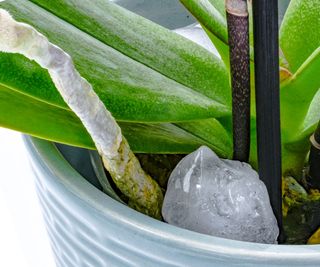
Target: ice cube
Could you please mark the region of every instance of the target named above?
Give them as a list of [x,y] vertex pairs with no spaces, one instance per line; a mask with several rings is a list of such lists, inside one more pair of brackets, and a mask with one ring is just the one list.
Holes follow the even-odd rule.
[[163,218],[170,224],[205,234],[231,239],[245,241],[261,243],[277,243],[277,238],[279,231],[276,219],[271,208],[269,198],[266,187],[259,177],[256,171],[252,169],[249,164],[235,161],[221,159],[211,150],[207,147],[203,146],[201,148],[185,157],[177,166],[173,171],[169,179],[166,193],[162,210]]

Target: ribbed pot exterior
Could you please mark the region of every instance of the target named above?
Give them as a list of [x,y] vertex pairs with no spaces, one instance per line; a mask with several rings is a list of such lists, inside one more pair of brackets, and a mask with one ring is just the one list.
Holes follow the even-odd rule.
[[54,145],[50,142],[28,137],[26,141],[31,163],[36,177],[36,186],[47,228],[58,267],[103,267],[116,266],[120,267],[133,266],[177,266],[182,267],[193,266],[197,267],[216,266],[320,266],[320,245],[308,246],[266,245],[235,241],[203,235],[176,227],[153,219],[137,212],[115,201],[87,182],[63,157]]

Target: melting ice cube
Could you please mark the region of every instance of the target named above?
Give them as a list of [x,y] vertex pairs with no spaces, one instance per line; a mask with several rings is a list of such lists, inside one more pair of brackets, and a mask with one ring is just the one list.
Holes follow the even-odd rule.
[[276,219],[271,208],[268,194],[264,183],[260,180],[256,171],[252,169],[249,164],[237,161],[225,160],[220,159],[213,151],[203,145],[201,148],[187,156],[179,163],[170,176],[162,210],[163,218],[169,223],[184,228],[202,233],[220,237],[244,241],[263,243],[277,243],[277,238],[279,231]]

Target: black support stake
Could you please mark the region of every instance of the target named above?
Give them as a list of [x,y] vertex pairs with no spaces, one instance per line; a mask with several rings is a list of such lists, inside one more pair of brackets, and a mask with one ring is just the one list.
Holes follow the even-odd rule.
[[279,77],[279,53],[278,20],[278,0],[253,0],[253,7],[255,64],[256,109],[257,114],[257,138],[258,156],[259,172],[260,178],[265,184],[268,190],[272,207],[275,215],[277,219],[280,230],[279,243],[283,242],[282,219],[282,188],[281,145],[280,120],[280,100]]

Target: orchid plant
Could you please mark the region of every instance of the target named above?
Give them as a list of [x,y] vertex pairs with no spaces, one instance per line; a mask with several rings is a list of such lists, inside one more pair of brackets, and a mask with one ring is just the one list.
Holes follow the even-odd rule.
[[[159,154],[185,154],[193,151],[202,145],[207,145],[223,158],[231,158],[233,153],[232,136],[232,116],[228,35],[224,0],[180,0],[200,23],[219,52],[220,58],[191,41],[148,20],[130,12],[109,1],[103,0],[57,0],[53,1],[39,0],[0,0],[0,8],[9,12],[14,21],[27,24],[38,33],[47,38],[48,43],[53,44],[70,56],[77,72],[92,87],[102,106],[107,108],[105,115],[110,112],[120,126],[117,137],[124,135],[123,140],[127,140],[133,152]],[[280,43],[281,49],[279,74],[281,78],[281,121],[283,174],[300,178],[309,148],[309,139],[320,118],[320,81],[318,74],[320,67],[320,0],[291,0],[280,29]],[[59,82],[53,78],[49,68],[20,51],[2,49],[0,56],[0,126],[9,128],[49,140],[90,149],[100,149],[96,142],[100,137],[93,134],[78,114],[59,92]],[[251,137],[250,164],[257,168],[255,109],[254,96],[251,94]],[[135,159],[128,146],[124,144],[125,149],[118,149]],[[107,170],[114,163],[112,156],[107,155]],[[6,42],[6,30],[2,27],[1,42]],[[155,202],[162,198],[156,185],[152,192],[158,192]],[[113,169],[115,178],[122,168],[118,166]],[[127,192],[129,187],[122,181],[118,183]],[[253,54],[251,50],[251,69],[254,69]],[[156,212],[149,213],[159,218],[157,205]],[[254,75],[252,74],[250,86],[254,86]],[[114,121],[109,127],[119,129]],[[251,26],[250,35],[251,48],[253,40]],[[134,199],[140,199],[139,193]],[[14,35],[19,36],[18,30]]]

